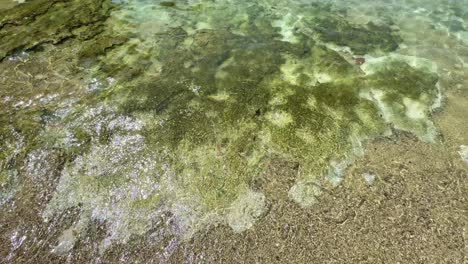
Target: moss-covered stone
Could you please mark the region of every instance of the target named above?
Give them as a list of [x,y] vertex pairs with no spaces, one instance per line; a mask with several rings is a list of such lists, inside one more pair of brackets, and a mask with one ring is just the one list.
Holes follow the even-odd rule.
[[10,10],[0,11],[0,38],[2,41],[0,44],[0,61],[17,51],[35,48],[45,43],[51,43],[56,44],[71,38],[78,38],[84,40],[89,39],[95,36],[103,30],[102,26],[103,22],[109,15],[111,8],[111,0],[105,0],[91,1],[55,0],[51,1],[45,0],[39,0],[35,1],[29,1],[24,4],[19,5]]

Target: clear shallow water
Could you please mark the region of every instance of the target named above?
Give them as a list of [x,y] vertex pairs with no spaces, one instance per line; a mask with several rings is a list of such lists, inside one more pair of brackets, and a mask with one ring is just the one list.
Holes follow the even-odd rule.
[[[443,99],[450,90],[466,90],[468,51],[467,1],[395,1],[391,2],[343,1],[320,2],[271,0],[252,3],[248,1],[151,1],[49,2],[43,11],[30,8],[36,1],[12,7],[12,3],[0,2],[3,9],[0,36],[7,41],[0,45],[2,75],[0,80],[2,104],[1,204],[5,211],[14,209],[31,191],[35,196],[37,216],[46,225],[59,222],[47,241],[49,253],[66,256],[89,233],[90,225],[104,225],[105,232],[95,238],[96,257],[102,255],[114,245],[130,243],[136,236],[146,237],[156,244],[172,236],[166,253],[170,255],[172,247],[215,225],[227,226],[235,232],[246,232],[268,213],[272,194],[258,187],[258,179],[268,179],[268,167],[279,158],[297,164],[297,175],[290,186],[285,186],[289,198],[301,208],[311,208],[325,191],[340,185],[347,168],[363,155],[369,142],[406,132],[429,144],[436,144],[442,135],[432,119],[433,111],[443,111]],[[71,219],[61,223],[68,213]],[[12,249],[7,258],[15,256]]]

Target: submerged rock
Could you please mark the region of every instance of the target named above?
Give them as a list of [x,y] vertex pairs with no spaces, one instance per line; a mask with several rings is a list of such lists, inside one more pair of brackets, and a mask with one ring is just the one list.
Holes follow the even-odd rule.
[[0,44],[0,61],[17,51],[37,48],[46,43],[58,44],[63,41],[73,38],[84,40],[92,38],[103,31],[103,23],[110,13],[111,7],[111,0],[35,0],[16,6],[10,10],[0,11],[0,38],[2,41]]

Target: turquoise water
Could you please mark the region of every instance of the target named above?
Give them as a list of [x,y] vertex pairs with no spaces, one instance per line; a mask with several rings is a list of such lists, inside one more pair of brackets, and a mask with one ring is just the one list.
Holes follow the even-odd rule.
[[[125,245],[140,236],[160,243],[169,232],[177,243],[182,243],[219,224],[238,234],[252,229],[268,212],[273,194],[256,187],[257,178],[268,178],[267,167],[279,159],[297,163],[297,174],[292,184],[286,187],[289,199],[305,210],[318,203],[324,191],[341,185],[347,168],[366,153],[366,144],[406,133],[427,144],[437,144],[443,136],[433,120],[433,113],[444,111],[444,99],[451,90],[467,90],[468,62],[468,1],[282,1],[278,0],[248,1],[151,1],[147,0],[103,1],[27,1],[23,4],[0,0],[0,69],[1,184],[0,205],[4,216],[22,206],[24,199],[33,199],[41,227],[57,223],[52,235],[41,235],[49,245],[38,252],[61,256],[71,255],[97,222],[106,229],[95,241],[96,259],[117,245]],[[16,247],[14,242],[4,258],[8,261],[16,259]],[[29,229],[16,230],[14,225],[4,229],[16,237]],[[458,142],[461,155],[466,160],[465,142]]]

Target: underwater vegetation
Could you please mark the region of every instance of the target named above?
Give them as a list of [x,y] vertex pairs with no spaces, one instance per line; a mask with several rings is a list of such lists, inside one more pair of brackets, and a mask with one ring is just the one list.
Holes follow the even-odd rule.
[[[143,235],[168,211],[173,217],[169,232],[188,239],[197,231],[215,223],[227,224],[236,232],[247,230],[269,210],[266,194],[252,187],[255,180],[266,173],[266,165],[277,157],[299,164],[296,182],[289,192],[289,197],[305,208],[314,204],[326,184],[339,185],[347,166],[364,151],[363,143],[376,138],[389,136],[398,131],[406,131],[427,142],[435,141],[438,133],[430,118],[441,97],[437,74],[428,67],[426,60],[389,53],[397,50],[402,40],[396,26],[372,23],[359,24],[347,20],[345,11],[338,12],[334,5],[317,4],[304,6],[299,0],[288,10],[275,1],[253,4],[246,1],[191,1],[187,2],[149,1],[123,1],[119,4],[110,1],[38,0],[19,5],[0,16],[0,59],[14,67],[38,67],[40,52],[57,52],[69,67],[66,74],[78,77],[59,85],[49,84],[43,89],[31,89],[26,95],[32,98],[55,87],[58,100],[71,99],[65,103],[52,100],[29,106],[25,97],[18,106],[17,84],[10,78],[2,79],[0,126],[0,183],[2,190],[0,204],[11,200],[28,173],[39,178],[54,174],[54,191],[43,212],[44,222],[72,208],[79,208],[79,219],[64,232],[53,251],[62,255],[70,250],[92,221],[104,222],[108,230],[100,246],[103,253],[114,241],[125,243],[135,235]],[[358,63],[351,56],[343,56],[339,47],[348,49],[354,57],[372,54]]]
[[102,23],[105,18],[108,17],[111,9],[110,1],[103,0],[93,1],[81,1],[39,0],[37,1],[31,1],[26,4],[17,6],[14,12],[7,10],[0,12],[0,37],[2,41],[0,44],[0,60],[18,51],[34,49],[42,44],[48,43],[57,44],[71,38],[77,38],[81,40],[87,40],[102,32]]

